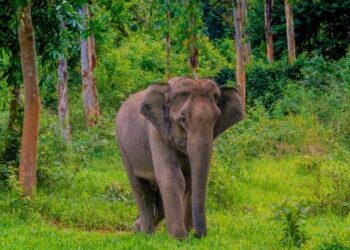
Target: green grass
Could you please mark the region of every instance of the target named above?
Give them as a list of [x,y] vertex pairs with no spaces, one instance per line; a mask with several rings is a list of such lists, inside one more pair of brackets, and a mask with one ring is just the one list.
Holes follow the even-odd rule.
[[[95,160],[90,162],[88,167],[81,168],[68,188],[64,183],[56,184],[54,189],[40,188],[32,200],[20,199],[16,192],[0,191],[0,249],[176,249],[282,249],[279,240],[283,235],[283,224],[275,219],[275,207],[286,199],[292,202],[311,204],[318,204],[317,201],[334,193],[333,176],[328,174],[330,170],[343,171],[348,174],[341,164],[333,160],[326,160],[320,163],[320,172],[314,170],[305,157],[299,156],[278,159],[274,158],[265,158],[247,161],[239,161],[233,166],[221,165],[220,154],[216,153],[214,157],[211,171],[207,209],[208,213],[208,236],[203,239],[195,239],[192,234],[186,241],[179,242],[169,237],[166,233],[164,223],[158,229],[154,235],[133,234],[130,229],[137,213],[128,182],[120,160]],[[350,247],[350,215],[337,215],[330,203],[325,210],[309,213],[302,228],[306,233],[308,239],[303,249],[317,249],[326,242],[331,242],[334,237],[344,246]]]

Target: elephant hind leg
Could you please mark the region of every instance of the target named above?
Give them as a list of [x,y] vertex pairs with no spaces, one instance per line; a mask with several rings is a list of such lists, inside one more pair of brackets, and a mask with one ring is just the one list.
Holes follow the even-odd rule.
[[136,177],[132,171],[132,167],[123,149],[121,148],[122,157],[124,164],[128,177],[130,183],[132,188],[138,209],[139,215],[135,222],[134,221],[133,230],[136,232],[149,233],[153,233],[155,229],[155,223],[154,214],[155,208],[154,195],[154,191],[151,184],[147,181],[141,178]]
[[135,222],[132,229],[136,232],[149,233],[153,233],[155,230],[155,215],[154,213],[155,209],[154,196],[154,192],[151,187],[151,186],[147,181],[140,178],[135,177],[131,183],[133,190],[139,213],[139,215]]

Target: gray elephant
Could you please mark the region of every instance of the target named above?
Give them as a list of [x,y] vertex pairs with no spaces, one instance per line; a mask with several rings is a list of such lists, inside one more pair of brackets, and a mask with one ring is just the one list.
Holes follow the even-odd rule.
[[185,238],[190,230],[194,227],[196,237],[204,237],[207,231],[205,208],[209,169],[214,139],[220,134],[237,122],[243,119],[244,113],[237,90],[233,88],[219,88],[215,82],[209,79],[194,79],[187,77],[178,77],[170,80],[168,84],[152,84],[145,90],[130,96],[122,105],[116,117],[117,139],[126,171],[136,200],[139,215],[133,226],[136,232],[152,233],[159,222],[165,217],[168,233],[179,239]]

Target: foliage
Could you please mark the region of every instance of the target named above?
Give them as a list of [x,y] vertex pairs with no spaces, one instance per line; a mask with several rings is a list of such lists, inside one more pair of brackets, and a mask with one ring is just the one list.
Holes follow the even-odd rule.
[[322,243],[318,248],[320,250],[349,250],[350,248],[346,246],[335,237],[333,237],[331,241]]
[[249,118],[243,121],[235,127],[223,134],[221,140],[225,141],[231,145],[230,147],[223,147],[217,146],[216,150],[220,153],[227,163],[229,164],[237,158],[242,159],[247,159],[260,157],[269,155],[278,157],[291,154],[299,154],[306,155],[310,154],[323,155],[330,151],[331,147],[328,143],[333,136],[331,132],[321,127],[317,120],[314,116],[307,117],[290,115],[279,119],[273,119],[264,109],[261,105],[259,105],[248,114]]
[[301,228],[305,221],[304,221],[307,215],[307,208],[304,208],[297,204],[290,204],[286,199],[282,204],[276,207],[276,219],[280,221],[284,224],[283,231],[283,238],[279,241],[282,245],[291,247],[294,246],[299,248],[305,243],[307,239],[306,234]]
[[[334,1],[322,0],[315,1],[313,0],[307,0],[305,1],[296,1],[293,5],[295,34],[296,34],[297,53],[317,51],[327,58],[338,59],[345,55],[348,48],[350,38],[348,34],[349,27],[347,25],[345,20],[349,19],[350,2],[341,0]],[[264,1],[252,1],[249,7],[248,18],[253,21],[248,21],[248,28],[253,49],[265,43],[264,32]],[[286,51],[286,30],[285,25],[284,0],[276,0],[274,8],[272,30],[274,34],[274,46],[275,54],[279,59]],[[255,54],[258,55],[259,51],[255,50]]]
[[[164,81],[165,63],[165,54],[162,41],[160,42],[147,35],[141,34],[133,34],[135,36],[125,39],[117,49],[112,49],[102,47],[101,51],[104,55],[97,66],[96,71],[96,78],[99,83],[98,87],[103,96],[102,103],[106,108],[111,107],[114,109],[131,93],[144,88],[152,83]],[[227,62],[224,58],[206,37],[203,37],[200,49],[202,52],[199,56],[199,61],[198,74],[203,77],[214,77],[223,68],[228,66]],[[172,76],[184,75],[188,75],[187,58],[184,50],[176,54],[172,52],[171,57],[172,65],[170,72]]]
[[295,81],[299,79],[301,75],[300,71],[302,67],[306,64],[306,58],[301,55],[293,65],[289,65],[283,62],[276,62],[271,64],[267,64],[264,62],[259,61],[251,65],[247,70],[247,103],[253,106],[255,102],[261,101],[267,109],[271,109],[278,99],[282,97],[283,90],[287,84],[291,81]]
[[[171,76],[189,75],[186,41],[191,34],[197,34],[199,53],[198,76],[214,78],[220,85],[235,86],[235,53],[232,38],[232,1],[191,1],[192,9],[188,10],[182,1],[171,1],[171,27],[165,27],[164,19],[165,11],[164,1],[117,0],[99,0],[89,7],[93,14],[86,31],[81,31],[81,19],[77,15],[77,9],[88,1],[33,1],[33,17],[36,34],[42,108],[39,144],[37,194],[31,199],[22,199],[19,194],[17,179],[17,163],[7,162],[0,166],[0,180],[6,174],[6,181],[0,181],[0,231],[0,248],[33,248],[46,249],[49,244],[54,249],[78,248],[167,249],[232,249],[281,248],[279,240],[288,247],[301,245],[307,249],[349,249],[350,175],[349,167],[350,151],[350,54],[344,54],[349,43],[347,22],[349,5],[348,1],[294,1],[295,24],[298,48],[301,55],[293,65],[287,65],[284,55],[286,49],[283,1],[276,1],[274,28],[276,56],[282,60],[267,65],[265,58],[263,1],[249,1],[248,18],[248,31],[254,54],[252,62],[247,65],[247,82],[248,106],[246,119],[221,135],[215,144],[209,183],[207,207],[209,229],[207,238],[199,241],[191,235],[188,240],[180,243],[167,237],[163,223],[155,235],[147,236],[130,233],[132,223],[137,216],[135,204],[115,141],[114,116],[121,103],[132,93],[145,88],[151,83],[164,81],[165,61],[164,34],[171,32]],[[8,132],[8,111],[13,87],[22,85],[18,53],[16,4],[21,1],[13,1],[9,4],[0,1],[0,152],[4,147]],[[79,40],[92,33],[96,36],[97,64],[95,71],[102,115],[100,123],[90,130],[86,129],[81,97],[81,82],[79,56]],[[71,114],[72,141],[69,145],[62,140],[56,109],[57,59],[63,56],[67,57],[69,68],[69,106]],[[189,11],[199,19],[195,27],[188,27]],[[276,212],[280,220],[271,219]],[[284,199],[278,207],[270,208]]]

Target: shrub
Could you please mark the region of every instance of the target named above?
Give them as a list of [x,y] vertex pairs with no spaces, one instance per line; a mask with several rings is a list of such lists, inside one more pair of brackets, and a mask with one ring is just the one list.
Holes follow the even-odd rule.
[[306,242],[307,238],[305,232],[301,229],[307,214],[308,208],[303,207],[298,204],[291,203],[286,200],[279,205],[275,207],[275,219],[283,223],[283,235],[279,242],[283,245],[290,247],[294,246],[300,248],[302,244]]
[[267,110],[271,109],[276,101],[282,97],[282,92],[287,83],[291,81],[295,81],[301,78],[301,73],[300,71],[306,62],[305,57],[301,56],[297,60],[294,65],[289,65],[283,62],[275,62],[271,64],[267,64],[262,61],[257,61],[250,65],[247,69],[247,101],[250,106],[252,106],[258,101],[262,103]]
[[328,241],[321,244],[317,249],[320,250],[350,250],[350,247],[348,246],[346,246],[335,237],[333,237],[331,241]]
[[304,117],[302,116],[290,115],[276,119],[266,112],[262,105],[258,105],[248,113],[247,118],[221,135],[215,147],[215,149],[228,165],[233,165],[233,159],[246,159],[264,156],[280,156],[288,154],[302,154],[321,155],[326,154],[329,150],[328,144],[332,137],[332,132],[321,127],[315,116]]

